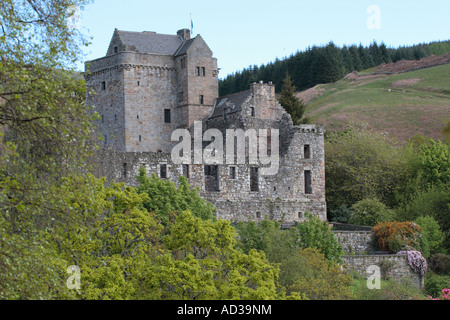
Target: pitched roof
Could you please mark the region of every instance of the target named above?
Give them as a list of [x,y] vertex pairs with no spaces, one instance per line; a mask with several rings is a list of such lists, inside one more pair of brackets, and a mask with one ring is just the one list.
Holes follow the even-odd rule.
[[251,89],[235,93],[220,97],[217,99],[215,104],[214,109],[210,117],[211,118],[219,117],[223,117],[224,108],[227,108],[227,112],[228,114],[237,112],[242,110],[242,106],[245,101],[251,96]]
[[181,37],[177,35],[172,35],[158,34],[154,32],[139,32],[123,31],[117,30],[118,35],[123,43],[128,46],[134,47],[137,52],[144,53],[165,54],[169,55],[173,55],[180,47],[184,43]]
[[182,55],[186,53],[188,49],[195,39],[196,38],[191,38],[193,39],[186,40],[179,48],[175,53],[174,55],[177,56]]

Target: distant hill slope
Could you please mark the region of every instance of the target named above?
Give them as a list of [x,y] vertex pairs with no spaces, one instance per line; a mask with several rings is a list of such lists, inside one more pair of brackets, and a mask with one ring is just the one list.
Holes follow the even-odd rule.
[[[318,85],[297,94],[307,105],[306,114],[310,117],[312,122],[326,126],[328,132],[341,130],[353,122],[364,122],[377,131],[387,132],[402,141],[406,141],[417,134],[426,136],[435,139],[442,139],[442,132],[446,121],[450,120],[450,54],[438,57],[430,57],[417,61],[399,61],[395,63],[384,64],[360,73],[351,73],[343,79],[331,84]],[[407,71],[412,69],[416,71]]]

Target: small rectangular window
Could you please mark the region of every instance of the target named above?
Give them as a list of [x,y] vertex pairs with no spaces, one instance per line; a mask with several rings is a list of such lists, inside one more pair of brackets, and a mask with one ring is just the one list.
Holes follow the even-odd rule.
[[308,144],[304,145],[304,157],[305,159],[309,159],[311,158],[310,145],[306,145]]
[[250,170],[250,191],[254,192],[258,192],[259,191],[258,172],[258,168],[256,167],[251,167]]
[[101,88],[102,90],[106,90],[106,82],[104,81],[102,82],[101,83]]
[[183,175],[187,178],[191,177],[190,176],[189,171],[189,165],[187,164],[183,164]]
[[116,45],[113,49],[114,54],[115,53],[118,53],[118,48]]
[[142,140],[142,138],[140,134],[139,136],[139,142],[143,141]]
[[123,166],[123,178],[127,178],[127,163],[124,163]]
[[304,173],[305,190],[305,194],[312,194],[312,180],[311,171],[307,170],[305,170]]
[[107,145],[107,137],[108,136],[104,135],[104,145]]
[[234,179],[232,180],[236,179],[236,167],[232,166],[231,168],[230,166],[230,179]]
[[254,107],[250,107],[251,111],[251,116],[254,117],[255,115],[255,111]]
[[206,72],[205,67],[202,67],[201,70],[202,74],[201,72],[202,77],[205,77],[206,76]]
[[202,95],[199,96],[199,101],[202,106],[204,103],[204,96]]
[[165,164],[161,164],[160,167],[160,178],[162,179],[166,179],[167,177],[167,165]]
[[182,58],[181,61],[181,69],[185,69],[186,67],[186,58]]
[[196,76],[200,76],[200,67],[196,67]]
[[169,109],[165,109],[164,112],[164,122],[167,123],[171,123],[171,110]]

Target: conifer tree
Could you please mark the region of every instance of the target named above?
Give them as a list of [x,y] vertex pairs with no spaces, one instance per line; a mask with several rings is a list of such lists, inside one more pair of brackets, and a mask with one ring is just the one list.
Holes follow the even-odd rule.
[[307,123],[308,119],[304,115],[305,110],[306,106],[302,100],[295,96],[296,89],[292,82],[290,75],[287,73],[283,81],[281,96],[279,99],[279,102],[291,116],[294,125],[303,124]]

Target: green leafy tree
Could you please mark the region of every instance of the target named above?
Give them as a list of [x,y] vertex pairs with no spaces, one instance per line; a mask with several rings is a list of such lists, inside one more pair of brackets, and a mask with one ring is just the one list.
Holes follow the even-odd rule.
[[137,178],[139,185],[137,188],[138,192],[148,196],[148,200],[144,202],[144,207],[149,211],[154,212],[159,219],[166,225],[177,214],[189,210],[195,215],[203,219],[215,219],[215,209],[212,204],[200,197],[198,193],[198,188],[192,188],[185,177],[181,176],[177,184],[168,180],[162,179],[153,174],[152,177],[147,177],[145,169],[141,167]]
[[288,292],[297,292],[302,293],[311,300],[342,300],[353,299],[354,297],[350,287],[352,280],[350,276],[342,272],[340,266],[335,263],[330,264],[328,259],[317,249],[313,248],[305,248],[298,251],[297,268],[297,276],[292,285],[289,286]]
[[304,123],[308,123],[308,119],[304,115],[306,107],[303,101],[296,96],[296,89],[292,82],[290,75],[286,73],[285,79],[284,77],[281,95],[279,99],[278,98],[279,102],[291,116],[294,125],[302,124]]
[[299,242],[301,248],[316,248],[331,262],[341,262],[341,257],[343,254],[343,248],[339,244],[333,233],[330,229],[327,221],[322,221],[317,217],[313,216],[309,216],[307,220],[296,225],[296,227],[299,233]]
[[374,226],[380,222],[386,222],[391,221],[395,219],[395,213],[393,210],[389,209],[381,202],[377,199],[366,198],[354,204],[351,208],[353,213],[349,221],[351,224],[355,224],[369,226]]

